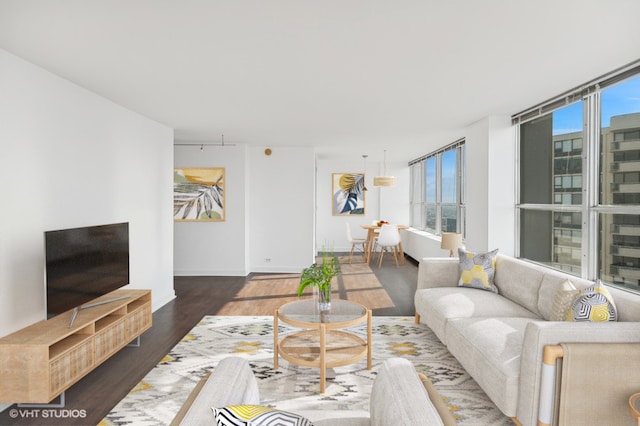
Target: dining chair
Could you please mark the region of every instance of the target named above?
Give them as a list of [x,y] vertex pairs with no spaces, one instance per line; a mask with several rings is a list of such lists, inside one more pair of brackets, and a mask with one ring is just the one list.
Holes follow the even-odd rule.
[[381,267],[384,253],[393,248],[394,259],[395,257],[396,266],[399,266],[398,261],[398,246],[400,242],[400,238],[397,224],[384,224],[381,228],[380,232],[377,238],[377,244],[380,248],[379,258],[378,259],[379,267]]
[[355,238],[353,237],[350,225],[347,221],[346,223],[347,238],[349,242],[352,245],[350,253],[349,262],[351,265],[354,251],[354,249],[361,244],[363,253],[364,255],[367,240],[365,239],[367,238]]
[[[374,230],[373,231],[373,239],[371,243],[372,245],[372,252],[376,252],[377,250],[377,241],[380,231],[380,229],[376,229]],[[372,225],[378,225],[378,220],[372,220]]]

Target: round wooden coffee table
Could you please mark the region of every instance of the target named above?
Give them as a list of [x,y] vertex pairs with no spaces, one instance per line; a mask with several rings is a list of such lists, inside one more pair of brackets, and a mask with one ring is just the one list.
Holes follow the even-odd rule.
[[[327,312],[320,312],[317,307],[317,301],[312,299],[306,299],[285,304],[275,311],[274,318],[274,369],[278,369],[278,362],[279,356],[292,363],[300,366],[320,368],[320,393],[324,393],[326,384],[326,369],[352,364],[367,356],[367,369],[372,369],[372,319],[371,311],[362,305],[344,300],[331,300],[331,310]],[[289,334],[280,341],[278,333],[278,321],[304,330]],[[345,330],[341,330],[360,324],[367,321],[367,340]]]
[[634,393],[629,399],[629,411],[633,419],[640,425],[640,393]]

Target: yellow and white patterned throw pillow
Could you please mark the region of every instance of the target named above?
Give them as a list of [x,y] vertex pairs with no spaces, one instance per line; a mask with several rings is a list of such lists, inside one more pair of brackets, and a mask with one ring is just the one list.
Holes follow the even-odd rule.
[[237,426],[241,425],[248,426],[279,426],[283,425],[298,426],[313,426],[313,424],[307,419],[294,413],[279,410],[269,407],[257,405],[233,405],[220,408],[212,408],[214,415],[216,425],[223,426]]
[[615,304],[611,295],[599,279],[595,285],[589,287],[583,290],[573,303],[567,315],[567,321],[577,322],[581,321],[586,322],[600,322],[617,321],[617,310]]
[[480,289],[498,293],[498,288],[494,285],[495,265],[498,249],[485,253],[476,254],[462,249],[458,249],[459,257],[459,266],[460,276],[458,286]]

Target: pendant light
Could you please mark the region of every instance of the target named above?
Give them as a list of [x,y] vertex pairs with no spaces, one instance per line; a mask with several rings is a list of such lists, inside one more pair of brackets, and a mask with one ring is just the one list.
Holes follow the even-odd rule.
[[386,169],[386,150],[384,150],[384,172],[383,176],[378,176],[374,177],[373,181],[373,185],[377,187],[392,187],[396,185],[396,178],[393,176],[387,176]]
[[369,155],[365,154],[363,155],[362,155],[364,162],[363,180],[365,180],[364,184],[363,185],[363,190],[366,191],[367,191],[366,184],[366,179],[365,181],[366,175],[366,161],[368,156]]

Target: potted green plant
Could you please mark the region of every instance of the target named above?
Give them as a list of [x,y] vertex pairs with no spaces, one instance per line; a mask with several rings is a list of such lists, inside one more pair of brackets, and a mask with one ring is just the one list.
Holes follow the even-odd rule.
[[298,289],[299,298],[308,286],[317,287],[318,291],[318,302],[320,311],[328,311],[331,307],[331,282],[334,277],[340,274],[341,270],[338,258],[332,253],[328,253],[323,250],[322,255],[322,264],[314,263],[303,270],[300,277],[300,283]]

